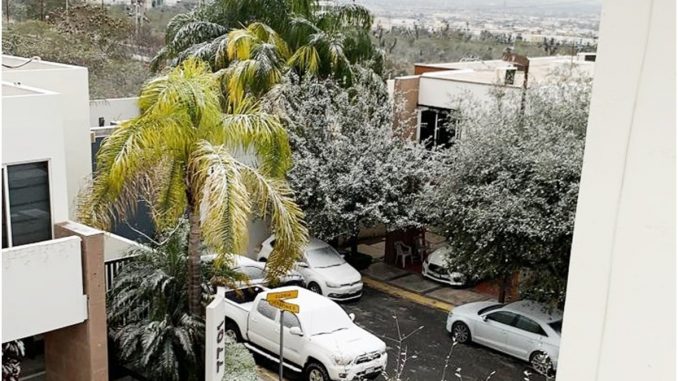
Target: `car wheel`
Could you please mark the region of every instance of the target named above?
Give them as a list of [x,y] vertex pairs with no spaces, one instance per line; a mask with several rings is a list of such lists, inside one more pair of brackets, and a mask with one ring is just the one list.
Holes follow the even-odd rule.
[[236,323],[232,321],[228,321],[226,324],[225,333],[224,331],[225,336],[230,338],[235,342],[242,342],[242,339],[240,331]]
[[313,292],[318,294],[322,295],[322,290],[320,286],[316,283],[315,282],[311,282],[308,286],[308,289]]
[[545,376],[550,377],[554,375],[553,363],[550,357],[546,353],[539,351],[533,353],[530,357],[530,363],[533,369],[538,373]]
[[452,328],[451,337],[459,343],[463,344],[467,343],[471,341],[471,334],[469,329],[467,325],[461,322],[455,322]]
[[306,366],[305,371],[305,381],[330,381],[329,375],[326,369],[322,364],[315,362],[311,362]]

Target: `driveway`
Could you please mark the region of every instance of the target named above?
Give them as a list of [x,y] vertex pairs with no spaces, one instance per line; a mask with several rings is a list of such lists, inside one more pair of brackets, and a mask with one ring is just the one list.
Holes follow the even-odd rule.
[[[394,376],[397,349],[398,325],[403,336],[418,330],[403,342],[402,349],[406,349],[408,357],[402,376],[402,381],[441,381],[447,355],[452,351],[446,372],[445,381],[458,381],[485,380],[496,381],[525,381],[524,371],[529,369],[528,364],[498,352],[475,345],[457,345],[452,349],[452,343],[445,329],[446,313],[437,309],[428,307],[366,287],[361,301],[341,305],[349,313],[355,313],[357,324],[376,335],[386,342],[389,354],[388,375]],[[257,357],[257,363],[270,371],[268,376],[261,377],[266,380],[278,379],[269,377],[277,371],[276,363]],[[301,380],[301,376],[285,371],[286,380]],[[545,381],[544,377],[534,374],[527,378],[531,381]],[[383,376],[377,379],[384,381]]]

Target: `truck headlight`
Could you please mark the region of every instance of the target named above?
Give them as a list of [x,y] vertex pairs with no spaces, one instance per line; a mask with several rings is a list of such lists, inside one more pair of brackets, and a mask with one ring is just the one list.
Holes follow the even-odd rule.
[[333,356],[333,360],[336,365],[349,365],[353,360],[353,358],[347,355],[343,354],[336,354],[334,355]]
[[329,282],[331,281],[326,281],[327,288],[328,287],[333,288],[337,288],[341,287],[341,285],[337,283]]

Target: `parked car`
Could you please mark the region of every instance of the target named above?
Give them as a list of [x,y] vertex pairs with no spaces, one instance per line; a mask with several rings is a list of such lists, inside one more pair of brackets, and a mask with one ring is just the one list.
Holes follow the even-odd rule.
[[[312,238],[304,249],[303,256],[294,268],[302,275],[308,289],[312,291],[338,301],[345,301],[359,299],[362,295],[363,284],[361,274],[343,259],[341,255],[330,245],[320,240]],[[275,244],[275,237],[271,236],[262,243],[258,256],[259,261],[266,261],[271,253]]]
[[[258,262],[247,257],[241,256],[236,256],[234,259],[234,263],[233,270],[244,274],[249,278],[249,282],[237,282],[235,287],[243,287],[247,285],[251,285],[270,286],[266,279],[267,273],[266,263]],[[279,279],[279,286],[294,285],[305,287],[305,283],[301,274],[294,270],[290,270],[287,274]],[[201,255],[201,261],[205,263],[211,263],[216,258],[216,254]]]
[[[303,374],[303,379],[307,381],[354,380],[373,379],[379,376],[385,368],[387,361],[386,345],[383,341],[353,323],[354,315],[349,315],[336,303],[320,295],[299,287],[284,287],[274,291],[298,290],[298,298],[286,301],[299,306],[299,314],[285,312],[282,319],[283,325],[283,365],[292,370]],[[279,362],[280,330],[280,311],[272,306],[265,299],[270,290],[263,287],[250,287],[245,289],[224,291],[226,303],[225,334],[235,340],[242,342],[251,350],[275,362]]]
[[448,284],[452,286],[466,286],[469,282],[469,277],[459,272],[449,271],[446,262],[447,257],[451,254],[452,250],[450,246],[445,245],[435,250],[423,261],[422,268],[422,275],[432,280]]
[[523,360],[528,361],[537,372],[546,375],[554,374],[557,368],[562,322],[562,312],[558,310],[550,310],[542,304],[525,300],[508,304],[502,304],[495,302],[478,302],[466,304],[455,308],[448,315],[446,329],[459,343],[466,343],[472,341],[492,348]]

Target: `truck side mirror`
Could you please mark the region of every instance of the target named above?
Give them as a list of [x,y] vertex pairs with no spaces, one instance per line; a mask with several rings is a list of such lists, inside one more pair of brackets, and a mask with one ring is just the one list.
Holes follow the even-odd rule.
[[289,333],[292,335],[303,337],[303,333],[300,328],[295,326],[296,327],[292,327],[289,329]]
[[356,317],[354,313],[350,313],[349,316],[352,321],[355,321],[355,317]]

